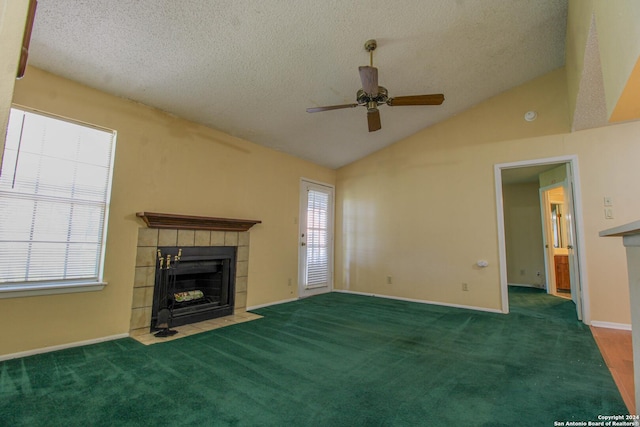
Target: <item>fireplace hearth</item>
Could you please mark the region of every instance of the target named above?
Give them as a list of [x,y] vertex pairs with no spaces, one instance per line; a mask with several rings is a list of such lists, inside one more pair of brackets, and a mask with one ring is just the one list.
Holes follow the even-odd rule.
[[[235,290],[230,290],[229,305],[233,307],[233,315],[244,314],[246,310],[248,279],[250,233],[245,231],[199,230],[168,228],[162,229],[142,227],[138,229],[138,235],[130,328],[130,335],[135,337],[149,334],[157,319],[152,323],[152,316],[155,294],[156,267],[158,260],[158,249],[174,247],[178,249],[182,247],[182,261],[185,261],[185,256],[191,256],[190,248],[215,248],[226,247],[235,250],[235,264],[230,262],[229,274],[235,271],[234,283]],[[195,294],[188,291],[198,288],[199,283],[189,285],[185,283],[183,292],[187,293],[181,302],[185,303],[177,308],[184,309],[181,313],[201,310],[202,301],[196,301]],[[177,253],[173,252],[171,261]],[[200,279],[192,276],[191,280]],[[188,265],[181,261],[182,266]],[[167,252],[162,255],[166,258]]]
[[233,246],[205,247],[158,247],[155,272],[152,313],[150,331],[165,331],[170,328],[234,314],[236,255],[237,247]]

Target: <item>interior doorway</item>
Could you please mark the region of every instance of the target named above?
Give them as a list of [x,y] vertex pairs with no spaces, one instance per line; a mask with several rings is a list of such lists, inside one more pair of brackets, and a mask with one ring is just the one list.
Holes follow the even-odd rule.
[[563,185],[559,183],[539,188],[543,239],[547,285],[546,289],[549,294],[565,298],[571,298],[571,281],[569,265],[569,253],[566,221],[567,209]]
[[[500,164],[494,166],[496,193],[499,251],[499,262],[502,304],[502,312],[509,313],[508,291],[509,281],[507,270],[507,248],[505,226],[504,185],[525,179],[538,181],[539,188],[550,187],[562,187],[563,195],[563,206],[556,209],[556,214],[560,213],[560,232],[559,238],[563,239],[564,250],[566,250],[566,266],[560,267],[569,271],[569,293],[576,306],[577,317],[589,325],[590,320],[584,252],[579,174],[577,156],[563,156],[558,157]],[[540,253],[544,253],[544,275],[535,287],[545,287],[549,293],[558,292],[553,287],[556,283],[555,258],[550,260],[550,252],[541,246]],[[540,227],[539,231],[545,246],[552,238]],[[539,217],[546,215],[546,209],[543,209],[543,202],[538,201]],[[546,175],[541,180],[541,174]]]

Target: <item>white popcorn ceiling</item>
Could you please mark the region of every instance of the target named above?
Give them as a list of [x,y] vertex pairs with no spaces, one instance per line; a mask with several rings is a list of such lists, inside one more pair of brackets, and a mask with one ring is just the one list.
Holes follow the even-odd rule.
[[[39,0],[30,53],[31,65],[115,95],[131,99],[268,147],[332,168],[343,166],[476,105],[482,101],[564,65],[567,0],[203,0]],[[363,42],[372,38],[378,41],[373,63],[379,70],[379,84],[388,88],[390,97],[444,92],[446,100],[442,106],[380,107],[383,130],[368,133],[365,107],[308,114],[307,107],[352,103],[360,86],[358,66],[370,63]]]

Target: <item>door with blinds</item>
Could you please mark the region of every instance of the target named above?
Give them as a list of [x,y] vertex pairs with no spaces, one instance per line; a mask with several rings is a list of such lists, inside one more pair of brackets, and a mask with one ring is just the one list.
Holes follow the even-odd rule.
[[333,285],[333,230],[334,208],[334,187],[323,184],[302,180],[301,184],[301,199],[299,241],[299,297],[305,297],[332,291]]

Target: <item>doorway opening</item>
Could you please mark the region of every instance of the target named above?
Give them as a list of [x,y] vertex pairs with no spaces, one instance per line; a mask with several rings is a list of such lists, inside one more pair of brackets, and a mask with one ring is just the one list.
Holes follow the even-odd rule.
[[540,198],[541,218],[547,282],[546,290],[550,294],[561,297],[571,299],[571,276],[569,266],[569,246],[566,223],[567,205],[563,183],[559,183],[539,188]]
[[[496,193],[502,312],[509,313],[508,284],[536,287],[544,289],[550,294],[569,297],[574,301],[578,319],[590,324],[590,317],[584,254],[580,188],[577,155],[557,157],[500,164],[494,166]],[[524,188],[528,194],[526,206],[513,202],[513,194],[523,198]],[[551,203],[560,191],[553,188],[562,188],[562,203]],[[556,268],[556,255],[558,255],[558,263]],[[551,223],[555,217],[556,224]]]

